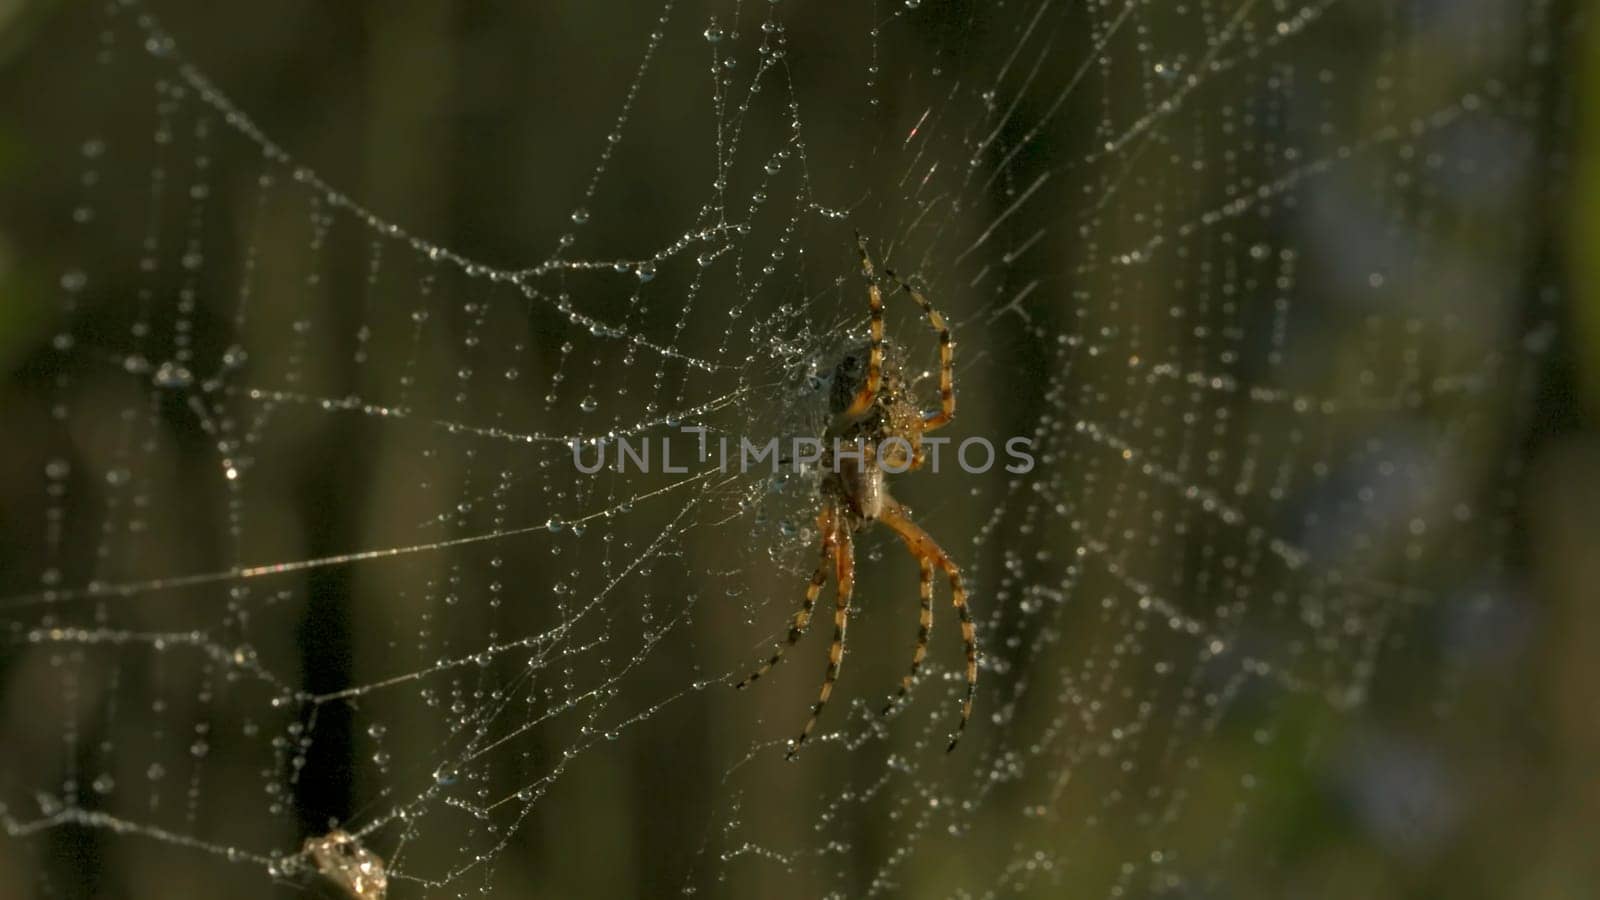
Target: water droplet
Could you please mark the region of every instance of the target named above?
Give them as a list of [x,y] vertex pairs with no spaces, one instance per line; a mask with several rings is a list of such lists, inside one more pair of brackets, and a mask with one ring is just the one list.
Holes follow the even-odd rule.
[[192,373],[185,367],[171,361],[165,361],[157,369],[152,377],[152,381],[157,387],[173,389],[185,388],[192,384],[193,380]]
[[570,217],[573,223],[580,225],[585,224],[590,218],[590,211],[585,207],[579,207],[572,212]]
[[585,412],[592,412],[598,408],[599,404],[596,398],[591,395],[583,398],[579,404],[580,409]]

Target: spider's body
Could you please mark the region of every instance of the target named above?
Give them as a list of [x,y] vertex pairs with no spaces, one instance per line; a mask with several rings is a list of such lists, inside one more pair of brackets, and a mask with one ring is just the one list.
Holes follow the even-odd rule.
[[923,294],[888,271],[893,291],[903,289],[916,301],[940,338],[940,411],[924,413],[903,373],[899,355],[883,339],[882,288],[864,243],[858,236],[862,270],[867,282],[870,316],[870,342],[847,352],[834,369],[829,400],[830,423],[823,436],[821,508],[817,518],[822,556],[786,638],[764,665],[737,686],[743,688],[766,673],[805,632],[831,565],[838,590],[834,620],[835,632],[823,686],[808,721],[788,752],[791,757],[804,744],[829,698],[841,664],[854,578],[853,532],[880,521],[896,532],[919,563],[921,610],[918,639],[910,669],[885,714],[907,694],[924,659],[932,623],[932,581],[935,567],[948,576],[966,647],[966,693],[957,730],[948,747],[953,750],[970,716],[976,683],[978,647],[959,570],[945,552],[888,492],[885,475],[922,467],[922,435],[948,424],[954,417],[953,342],[944,320]]
[[[901,373],[900,362],[893,348],[883,347],[884,363],[878,388],[866,411],[854,419],[843,416],[865,385],[870,345],[864,345],[847,353],[834,370],[829,412],[834,421],[823,434],[822,494],[839,502],[854,531],[878,518],[887,494],[886,473],[906,471],[910,461],[905,448],[920,446],[924,416]],[[834,458],[835,439],[846,451],[862,450],[860,460],[848,453]],[[876,455],[881,451],[886,455],[881,459]]]

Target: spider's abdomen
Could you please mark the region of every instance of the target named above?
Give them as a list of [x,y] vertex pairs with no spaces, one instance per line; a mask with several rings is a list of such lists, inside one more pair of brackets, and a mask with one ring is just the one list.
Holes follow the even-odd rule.
[[[867,379],[869,345],[861,345],[848,351],[834,368],[829,399],[829,413],[836,417],[848,409]],[[883,356],[879,388],[872,405],[858,421],[863,422],[880,415],[887,408],[895,404],[912,401],[908,387],[902,375],[901,359],[898,348],[886,341],[883,346]]]
[[834,368],[831,381],[831,392],[829,398],[829,413],[835,417],[847,410],[865,382],[867,376],[869,353],[869,345],[862,345],[849,350]]

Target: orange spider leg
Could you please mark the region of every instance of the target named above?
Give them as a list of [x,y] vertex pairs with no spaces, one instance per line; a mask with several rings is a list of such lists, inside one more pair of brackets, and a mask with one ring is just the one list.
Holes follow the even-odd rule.
[[966,601],[966,595],[958,569],[948,555],[928,533],[910,519],[903,506],[891,500],[886,502],[878,520],[891,528],[905,541],[909,551],[921,561],[930,561],[946,573],[951,585],[953,603],[960,615],[962,634],[966,652],[966,673],[967,689],[958,726],[946,752],[955,748],[969,720],[976,690],[978,651],[974,625]]
[[795,614],[785,643],[778,645],[770,658],[754,672],[735,686],[739,689],[743,689],[764,675],[780,661],[787,649],[795,645],[808,628],[816,601],[826,581],[828,565],[837,555],[837,526],[835,512],[832,504],[826,504],[818,516],[817,522],[821,538],[821,559],[814,572],[805,594],[802,606]]
[[800,734],[794,741],[786,756],[792,760],[808,738],[831,695],[842,661],[849,608],[853,590],[854,567],[853,540],[848,529],[842,529],[836,559],[837,600],[834,621],[835,628],[833,641],[830,648],[828,665],[818,700],[814,703],[811,713]]
[[953,342],[951,333],[945,320],[924,295],[891,270],[886,269],[886,274],[897,283],[898,287],[906,291],[920,307],[931,325],[938,334],[940,362],[940,387],[941,407],[939,412],[926,415],[923,422],[923,431],[928,432],[943,427],[952,421],[955,413],[955,396],[953,388]]
[[861,418],[868,410],[876,398],[881,382],[883,359],[882,347],[884,330],[882,294],[872,262],[867,250],[865,239],[857,232],[857,238],[863,273],[867,281],[870,319],[870,333],[868,363],[866,379],[849,406],[838,417],[839,423],[849,423]]
[[932,593],[933,565],[929,557],[919,557],[920,575],[919,591],[921,606],[917,642],[909,672],[903,679],[902,684],[897,694],[883,710],[882,714],[887,715],[906,697],[925,659],[933,622],[932,615]]

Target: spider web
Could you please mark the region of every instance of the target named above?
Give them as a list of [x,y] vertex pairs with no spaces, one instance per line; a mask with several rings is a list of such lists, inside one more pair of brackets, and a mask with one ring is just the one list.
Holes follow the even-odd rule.
[[[48,142],[36,207],[6,215],[26,263],[5,408],[13,429],[0,603],[7,757],[0,866],[27,872],[41,895],[166,896],[220,878],[238,896],[328,890],[302,843],[338,827],[385,862],[391,895],[1044,896],[1281,896],[1287,810],[1356,724],[1408,703],[1445,711],[1515,567],[1516,492],[1560,295],[1535,202],[1562,158],[1560,51],[1572,26],[1551,2],[1447,4],[1256,0],[860,4],[825,11],[787,2],[626,5],[605,19],[556,10],[460,12],[440,38],[422,16],[354,25],[325,10],[272,11],[305,31],[124,1],[51,13],[8,92],[65,77],[65,108],[12,116]],[[894,488],[964,569],[984,651],[975,719],[956,753],[942,752],[963,690],[958,631],[941,587],[929,663],[904,709],[879,715],[912,655],[917,568],[889,537],[863,532],[849,650],[836,696],[797,762],[782,758],[821,681],[825,625],[750,691],[731,690],[781,636],[815,559],[816,479],[802,471],[576,472],[571,441],[672,436],[684,425],[754,441],[820,433],[830,367],[866,326],[854,231],[881,261],[920,283],[957,335],[957,437],[1030,438],[1033,470],[908,474]],[[924,379],[936,369],[935,345],[911,302],[892,296],[888,332]],[[372,33],[366,98],[314,64],[348,59],[339,28]],[[446,71],[459,73],[448,129],[425,117]],[[315,91],[286,103],[277,79]]]

